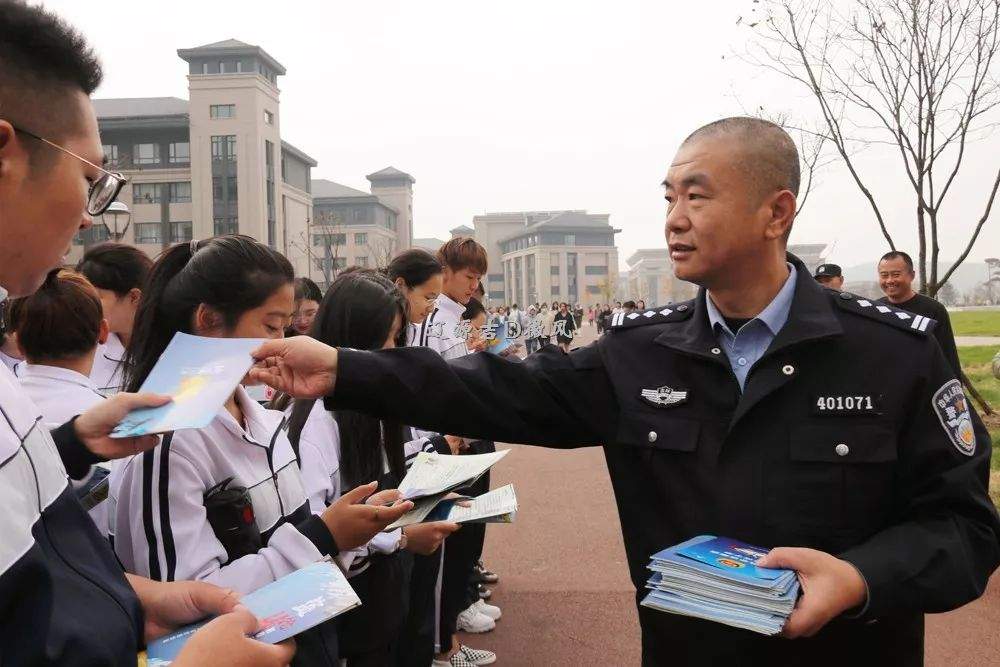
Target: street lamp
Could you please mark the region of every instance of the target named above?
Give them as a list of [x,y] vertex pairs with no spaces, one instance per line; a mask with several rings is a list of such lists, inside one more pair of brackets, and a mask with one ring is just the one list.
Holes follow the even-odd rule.
[[120,241],[124,237],[131,220],[131,211],[125,203],[115,200],[101,216],[102,222],[106,228],[112,240],[116,242]]

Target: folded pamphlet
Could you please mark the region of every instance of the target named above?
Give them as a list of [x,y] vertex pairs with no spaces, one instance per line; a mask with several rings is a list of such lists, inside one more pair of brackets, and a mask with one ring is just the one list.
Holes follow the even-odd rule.
[[[292,573],[241,598],[240,603],[260,619],[261,626],[253,638],[266,643],[276,644],[361,605],[360,600],[337,565],[327,558]],[[206,624],[207,620],[183,628],[150,642],[145,653],[139,655],[139,667],[166,667],[176,659],[184,645],[196,631]]]
[[174,399],[171,403],[155,408],[143,408],[130,412],[111,434],[111,438],[121,438],[193,428],[203,428],[212,421],[254,363],[250,353],[263,343],[263,339],[201,337],[178,332],[174,336],[141,386],[140,391],[168,395]]
[[769,550],[729,538],[702,535],[654,554],[648,567],[654,573],[647,583],[650,592],[640,604],[653,609],[714,621],[768,635],[778,635],[795,605],[799,591],[799,583],[795,571],[756,567],[755,562],[767,554]]
[[506,456],[510,450],[502,450],[490,454],[470,455],[446,455],[433,452],[420,452],[417,456],[398,487],[405,500],[415,500],[445,493],[471,485],[496,463]]

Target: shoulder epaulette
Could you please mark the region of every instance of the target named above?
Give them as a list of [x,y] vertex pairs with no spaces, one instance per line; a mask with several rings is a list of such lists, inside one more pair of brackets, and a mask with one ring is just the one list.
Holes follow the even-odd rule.
[[670,305],[660,308],[643,311],[635,311],[628,313],[621,312],[612,316],[609,328],[613,330],[617,330],[652,324],[660,324],[685,320],[690,317],[694,309],[694,299],[684,302]]
[[846,292],[836,292],[836,290],[828,290],[834,293],[834,300],[842,310],[866,317],[914,334],[922,336],[930,335],[937,324],[936,320],[924,316],[911,313],[886,303],[875,301]]

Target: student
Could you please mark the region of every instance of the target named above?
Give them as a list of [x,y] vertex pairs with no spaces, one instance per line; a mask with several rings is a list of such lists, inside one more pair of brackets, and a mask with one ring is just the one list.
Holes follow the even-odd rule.
[[110,334],[97,353],[90,378],[102,393],[109,395],[121,390],[125,349],[131,338],[136,310],[142,294],[142,289],[152,263],[147,255],[133,246],[121,243],[105,242],[89,248],[78,264],[76,270],[85,276],[97,290],[100,297],[105,318],[109,323]]
[[[89,376],[98,345],[108,337],[108,326],[102,315],[101,302],[94,287],[81,275],[70,271],[60,270],[51,272],[40,289],[32,295],[21,299],[14,325],[17,329],[17,342],[26,361],[18,378],[24,392],[40,411],[46,426],[54,429],[107,399],[93,386]],[[92,466],[88,475],[74,484],[77,493],[101,534],[108,535],[107,504],[99,491],[109,472],[111,463]]]
[[554,330],[557,340],[559,346],[563,351],[568,352],[571,343],[576,334],[577,326],[574,315],[569,311],[568,304],[564,302],[560,306],[559,311],[554,318]]
[[387,269],[387,276],[405,296],[407,303],[406,345],[424,345],[423,341],[418,341],[422,332],[421,325],[435,309],[437,300],[442,291],[443,279],[443,267],[434,255],[422,249],[412,249],[403,252],[394,257]]
[[446,359],[461,357],[467,354],[465,342],[460,335],[456,335],[465,307],[479,286],[480,278],[487,272],[487,255],[485,249],[472,238],[457,237],[445,243],[438,251],[437,259],[443,268],[442,290],[436,301],[434,309],[422,324],[417,338],[419,345],[433,349]]
[[307,277],[300,277],[295,279],[294,285],[295,295],[295,309],[291,325],[286,331],[286,336],[301,335],[308,334],[311,328],[322,300],[322,294],[314,281]]
[[[351,411],[326,412],[321,401],[295,401],[289,416],[289,437],[296,450],[312,512],[319,513],[340,497],[342,491],[372,479],[380,480],[384,487],[395,488],[404,476],[407,448],[413,449],[414,457],[427,440],[422,438],[408,444],[410,429]],[[341,555],[339,559],[363,605],[343,617],[338,628],[340,652],[348,667],[388,665],[397,651],[409,652],[411,647],[399,645],[397,640],[406,616],[410,559],[406,553],[433,554],[447,535],[459,528],[453,523],[421,523],[375,536],[367,545]],[[389,279],[375,271],[361,269],[342,274],[334,281],[321,305],[312,336],[325,343],[369,350],[392,348],[403,343],[406,299]]]
[[[342,523],[338,510],[373,492],[374,483],[352,490],[317,516],[310,511],[298,465],[284,430],[283,415],[257,404],[240,385],[212,422],[206,428],[181,430],[165,436],[155,449],[127,460],[112,473],[111,525],[115,549],[125,569],[158,580],[195,579],[215,583],[246,594],[319,559],[363,544],[405,511],[406,503],[376,508],[361,529]],[[286,257],[246,236],[230,235],[175,245],[163,253],[152,268],[136,317],[136,325],[126,357],[126,391],[140,386],[176,332],[218,337],[281,338],[293,310],[293,270]],[[302,664],[337,664],[335,624],[326,624],[299,637],[298,661]],[[374,495],[375,504],[397,496],[394,491]]]
[[[39,426],[41,415],[6,366],[0,363],[0,490],[3,495],[3,530],[0,547],[0,660],[5,665],[58,665],[62,667],[136,664],[136,654],[147,641],[209,615],[224,614],[195,633],[174,662],[174,667],[216,664],[273,667],[286,664],[295,650],[288,642],[273,647],[249,638],[258,621],[246,610],[234,610],[237,601],[231,592],[203,582],[157,582],[123,573],[109,544],[88,520],[67,479],[79,479],[94,462],[123,456],[154,446],[156,437],[112,439],[107,435],[130,410],[164,404],[165,396],[122,394],[103,402],[52,432]],[[101,141],[89,96],[101,81],[101,67],[84,39],[55,15],[34,4],[5,1],[0,12],[0,90],[4,91],[0,120],[0,301],[32,295],[61,261],[75,234],[87,230],[113,201],[124,179],[101,169]]]

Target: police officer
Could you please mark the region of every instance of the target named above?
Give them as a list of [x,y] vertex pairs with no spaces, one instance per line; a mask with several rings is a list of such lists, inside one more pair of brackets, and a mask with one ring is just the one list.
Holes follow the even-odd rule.
[[610,334],[565,356],[545,350],[516,365],[484,354],[447,362],[419,348],[371,353],[326,348],[308,338],[268,342],[257,352],[264,365],[253,374],[297,395],[328,395],[327,404],[370,412],[450,433],[559,447],[603,445],[616,497],[632,579],[641,600],[651,553],[699,534],[716,534],[774,548],[763,564],[797,570],[805,589],[779,640],[718,624],[639,608],[645,664],[922,664],[924,613],[951,610],[980,596],[1000,558],[1000,522],[987,494],[990,442],[927,326],[898,309],[821,287],[785,248],[795,211],[799,160],[793,141],[781,128],[759,119],[735,118],[715,122],[696,131],[681,146],[664,182],[668,209],[665,229],[676,276],[702,286],[696,299],[648,311],[616,314]]
[[813,277],[816,281],[824,286],[839,290],[843,287],[844,279],[840,265],[833,264],[822,264],[817,267]]

